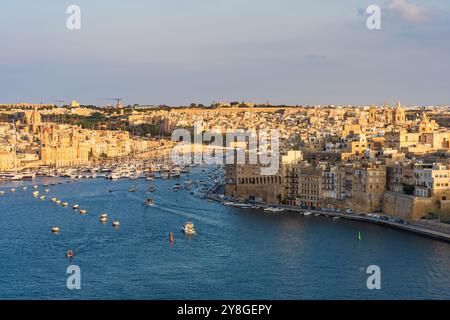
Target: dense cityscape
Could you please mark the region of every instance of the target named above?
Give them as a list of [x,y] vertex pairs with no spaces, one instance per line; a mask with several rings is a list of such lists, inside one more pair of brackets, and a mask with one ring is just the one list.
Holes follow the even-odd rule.
[[[280,134],[280,169],[275,178],[262,176],[257,169],[261,164],[225,164],[225,194],[240,202],[258,202],[270,205],[285,205],[307,209],[349,210],[361,213],[382,213],[388,216],[411,221],[424,220],[432,222],[445,230],[450,219],[450,130],[448,126],[450,111],[448,107],[404,107],[398,102],[393,106],[274,106],[268,105],[256,106],[250,102],[234,103],[215,103],[208,107],[168,107],[122,106],[119,100],[118,105],[101,108],[90,106],[84,107],[74,100],[70,105],[63,106],[35,104],[22,104],[0,105],[2,121],[0,125],[0,168],[2,180],[10,180],[42,174],[64,172],[68,169],[82,169],[109,163],[154,159],[166,162],[171,149],[176,143],[170,138],[173,131],[180,128],[192,130],[199,123],[202,130],[223,133],[232,130],[278,130]],[[86,119],[91,119],[88,125],[97,129],[86,128]]]

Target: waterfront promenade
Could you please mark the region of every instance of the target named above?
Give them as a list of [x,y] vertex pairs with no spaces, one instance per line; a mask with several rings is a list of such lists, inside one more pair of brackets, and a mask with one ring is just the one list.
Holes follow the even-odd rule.
[[[339,212],[323,210],[305,209],[287,205],[278,205],[258,204],[259,207],[264,208],[272,207],[284,209],[288,211],[295,212],[302,214],[306,211],[310,211],[314,214],[318,214],[322,216],[327,216],[331,218],[337,217],[344,219],[375,224],[418,234],[427,237],[450,243],[450,227],[444,228],[442,224],[438,225],[421,221],[415,221],[403,223],[380,219],[381,218],[370,217],[366,215],[350,214]],[[221,186],[216,186],[209,192],[207,196],[209,199],[223,203],[224,201],[214,192]]]

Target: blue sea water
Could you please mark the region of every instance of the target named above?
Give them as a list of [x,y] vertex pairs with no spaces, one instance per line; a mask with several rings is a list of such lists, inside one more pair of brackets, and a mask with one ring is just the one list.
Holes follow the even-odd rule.
[[[51,186],[46,200],[33,198],[31,185],[38,184],[42,195],[43,184],[61,180],[54,178],[38,178],[34,181],[1,183],[0,189],[6,192],[0,199],[0,299],[450,299],[450,245],[408,233],[369,224],[342,220],[334,221],[324,217],[303,217],[293,213],[270,213],[259,210],[232,208],[200,198],[185,190],[173,192],[172,187],[177,182],[183,184],[183,180],[155,180],[156,193],[147,192],[149,182],[145,180],[128,180],[110,181],[102,179],[88,180]],[[66,271],[69,264],[78,265],[81,271],[81,290],[69,290],[66,285],[68,275]],[[368,276],[366,270],[369,265],[378,265],[381,269],[381,290],[368,290],[366,284]],[[192,219],[198,231],[196,237],[185,237],[181,232],[182,224]],[[50,202],[51,196],[69,202],[69,207],[65,208]],[[206,179],[199,168],[194,168],[190,175],[191,179]],[[70,208],[76,203],[89,211],[83,216]],[[143,202],[150,195],[155,201],[155,207],[145,207]],[[108,224],[101,224],[99,220],[102,211],[109,215]],[[76,253],[70,262],[65,255],[69,248]],[[50,229],[55,226],[61,227],[60,234],[52,234]],[[173,246],[168,242],[171,230],[176,238]],[[120,220],[120,228],[112,228],[112,220]],[[134,194],[127,191],[133,184],[138,188]],[[362,233],[363,241],[357,241],[358,230]],[[13,193],[8,190],[12,187],[18,189]],[[29,186],[25,192],[21,188],[25,185]]]

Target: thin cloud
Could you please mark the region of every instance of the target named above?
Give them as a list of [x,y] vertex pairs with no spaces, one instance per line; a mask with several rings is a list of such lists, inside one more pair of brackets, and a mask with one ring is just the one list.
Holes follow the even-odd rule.
[[406,0],[390,0],[385,3],[384,7],[393,13],[397,16],[409,22],[418,23],[425,22],[429,20],[431,14],[429,8],[410,3]]

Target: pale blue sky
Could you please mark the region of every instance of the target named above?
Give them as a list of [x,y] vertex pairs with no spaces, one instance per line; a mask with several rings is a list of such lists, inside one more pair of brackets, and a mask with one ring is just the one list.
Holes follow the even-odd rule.
[[[447,0],[418,1],[410,0],[324,0],[320,1],[282,0],[76,0],[69,1],[38,0],[3,0],[0,5],[0,102],[47,102],[76,99],[82,103],[105,104],[104,97],[123,97],[125,103],[171,104],[210,103],[214,100],[241,100],[293,104],[365,104],[401,101],[405,104],[450,104],[450,6]],[[365,9],[370,3],[382,6],[382,30],[370,31],[366,28]],[[80,5],[82,13],[82,28],[79,32],[66,30],[66,7],[71,4]]]

